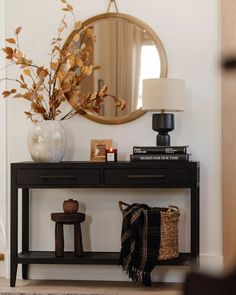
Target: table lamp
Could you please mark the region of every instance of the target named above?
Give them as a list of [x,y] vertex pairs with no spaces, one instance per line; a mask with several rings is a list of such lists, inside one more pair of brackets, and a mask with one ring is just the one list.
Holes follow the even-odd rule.
[[143,110],[152,111],[159,111],[160,113],[153,114],[152,121],[152,129],[158,132],[156,142],[156,146],[170,146],[170,137],[168,133],[174,129],[174,115],[172,112],[180,111],[184,111],[185,89],[185,81],[180,79],[158,78],[160,79],[143,79],[143,87],[142,108]]

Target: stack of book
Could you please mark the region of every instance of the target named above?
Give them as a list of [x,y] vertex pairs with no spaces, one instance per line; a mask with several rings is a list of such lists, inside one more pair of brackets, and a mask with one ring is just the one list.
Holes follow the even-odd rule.
[[130,161],[134,162],[137,161],[189,161],[190,154],[187,153],[187,147],[189,146],[146,146],[148,147],[142,146],[136,146],[134,147],[133,148],[133,153],[130,157]]

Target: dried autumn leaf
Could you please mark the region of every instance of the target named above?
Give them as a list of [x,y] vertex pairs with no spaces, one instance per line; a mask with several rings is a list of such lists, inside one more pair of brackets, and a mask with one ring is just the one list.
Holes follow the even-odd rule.
[[126,101],[125,100],[120,98],[116,105],[119,107],[119,110],[123,110],[124,109],[126,105]]
[[21,88],[26,89],[28,88],[28,85],[26,83],[22,83],[20,86]]
[[65,72],[64,72],[61,70],[60,69],[57,73],[57,77],[59,78],[61,82],[65,79],[66,75]]
[[63,82],[62,88],[62,92],[65,93],[70,91],[71,89],[71,83],[67,82],[65,82],[64,84]]
[[49,85],[52,85],[54,83],[54,79],[50,79],[48,82]]
[[22,98],[23,97],[22,94],[19,93],[15,95],[14,94],[13,98]]
[[29,92],[27,92],[22,96],[27,100],[32,101],[33,97],[33,94],[32,93],[28,91]]
[[83,74],[87,75],[88,70],[88,66],[84,66],[81,71],[82,71]]
[[58,62],[51,62],[50,67],[52,68],[50,69],[56,70],[58,66]]
[[93,70],[96,70],[101,68],[101,66],[99,65],[94,65],[93,68]]
[[79,67],[83,67],[84,64],[82,59],[79,57],[77,57],[76,62],[76,63]]
[[62,20],[63,25],[64,23],[65,28],[67,28],[67,22],[65,20],[65,16]]
[[74,67],[76,63],[75,56],[73,55],[72,54],[69,58],[70,66],[73,67]]
[[16,93],[16,89],[11,89],[10,94]]
[[11,44],[16,44],[16,42],[14,38],[8,38],[6,39],[5,40],[5,41]]
[[34,111],[34,112],[39,113],[39,107],[34,101],[33,103],[32,101],[31,106]]
[[75,36],[73,38],[73,42],[77,43],[76,42],[80,39],[80,33],[79,33],[75,34]]
[[67,7],[69,11],[73,11],[73,6],[69,4],[67,4]]
[[90,65],[88,68],[87,74],[88,76],[92,74],[93,70],[93,65]]
[[32,122],[37,122],[37,120],[33,120],[33,118],[32,120],[33,114],[29,112],[24,112],[27,116],[27,118],[30,118]]
[[77,97],[73,96],[71,97],[70,97],[68,101],[70,105],[74,108],[76,108],[77,104],[78,106],[78,101]]
[[85,43],[82,43],[80,48],[81,50],[85,49],[86,46]]
[[3,91],[2,94],[4,98],[8,97],[11,93],[8,91]]
[[15,54],[15,57],[19,59],[22,59],[23,57],[23,53],[19,50],[17,50]]
[[7,55],[13,55],[14,52],[12,48],[10,47],[6,47],[2,49]]
[[99,92],[97,91],[95,92],[91,95],[90,100],[92,100],[96,99],[97,96]]
[[62,3],[67,3],[67,1],[65,0],[61,0]]
[[82,22],[80,21],[76,21],[74,25],[74,29],[77,30],[79,30],[82,26]]
[[25,82],[23,75],[21,73],[20,78],[22,81],[23,82]]
[[59,28],[59,32],[62,33],[64,31],[65,27],[66,26],[62,26]]
[[99,107],[93,107],[93,111],[97,113],[98,115],[100,110]]
[[23,72],[26,76],[31,76],[31,71],[27,68],[28,69],[24,69]]
[[107,92],[108,87],[106,86],[108,85],[104,85],[100,90],[99,93],[102,93]]
[[21,32],[22,28],[21,26],[17,28],[16,27],[15,34],[17,35]]

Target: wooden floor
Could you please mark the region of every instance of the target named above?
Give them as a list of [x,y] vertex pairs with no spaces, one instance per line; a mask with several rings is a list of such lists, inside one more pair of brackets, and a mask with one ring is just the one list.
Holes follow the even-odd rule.
[[150,295],[182,295],[182,285],[180,284],[154,283],[152,287],[145,287],[133,285],[132,283],[126,282],[102,282],[80,281],[44,281],[40,280],[24,281],[19,280],[14,288],[9,288],[9,281],[5,279],[0,279],[0,295],[8,295],[12,294],[16,295],[18,294],[22,295],[45,294],[67,294],[72,295],[76,294],[91,295],[143,295],[147,294]]

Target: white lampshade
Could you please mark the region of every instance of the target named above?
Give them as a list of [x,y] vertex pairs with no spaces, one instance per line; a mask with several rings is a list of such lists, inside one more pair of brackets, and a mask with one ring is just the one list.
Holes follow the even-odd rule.
[[156,111],[168,111],[166,112],[182,111],[184,110],[185,94],[185,81],[180,79],[158,78],[160,79],[143,79],[143,87],[142,108],[143,110]]

